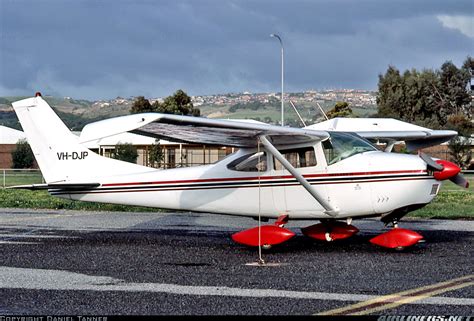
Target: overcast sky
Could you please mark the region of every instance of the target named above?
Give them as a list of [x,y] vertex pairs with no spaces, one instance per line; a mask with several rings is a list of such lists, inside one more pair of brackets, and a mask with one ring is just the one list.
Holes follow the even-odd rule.
[[31,95],[38,91],[52,95],[91,99],[137,96],[155,97],[166,96],[180,88],[193,95],[248,91],[253,92],[276,92],[280,90],[280,46],[277,40],[268,36],[274,32],[281,36],[285,50],[285,85],[288,91],[331,88],[377,89],[378,73],[383,73],[390,64],[402,70],[409,68],[438,68],[447,59],[460,66],[468,55],[474,56],[474,2],[470,0],[392,0],[323,0],[302,1],[296,0],[247,1],[213,0],[165,1],[143,0],[0,0],[0,96]]

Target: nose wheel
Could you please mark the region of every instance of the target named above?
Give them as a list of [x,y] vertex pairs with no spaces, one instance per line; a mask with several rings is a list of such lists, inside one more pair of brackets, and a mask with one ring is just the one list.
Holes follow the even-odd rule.
[[423,236],[416,232],[411,230],[400,228],[398,226],[398,220],[392,220],[391,223],[393,227],[390,231],[381,234],[375,237],[370,240],[371,243],[382,247],[398,250],[402,250],[423,241]]

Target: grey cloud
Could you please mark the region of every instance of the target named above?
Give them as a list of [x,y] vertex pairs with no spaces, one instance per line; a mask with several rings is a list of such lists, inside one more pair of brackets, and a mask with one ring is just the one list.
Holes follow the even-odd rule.
[[162,96],[181,88],[193,94],[205,94],[242,91],[279,91],[279,44],[268,35],[274,31],[282,35],[285,46],[286,87],[290,90],[330,87],[376,88],[377,76],[391,63],[401,68],[436,68],[447,59],[460,64],[468,54],[472,54],[472,40],[453,29],[444,28],[436,16],[473,13],[471,1],[368,1],[331,0],[321,1],[136,1],[130,0],[68,1],[0,0],[0,96],[21,92],[27,95],[43,87],[55,94],[84,98],[102,98],[133,95]]

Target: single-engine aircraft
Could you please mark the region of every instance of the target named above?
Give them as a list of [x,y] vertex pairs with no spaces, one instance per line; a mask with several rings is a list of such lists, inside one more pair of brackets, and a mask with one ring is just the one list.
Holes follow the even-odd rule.
[[[18,186],[14,188],[47,189],[52,196],[74,200],[122,204],[247,216],[264,220],[275,219],[275,223],[249,229],[231,235],[234,241],[250,246],[269,247],[286,241],[296,234],[283,226],[292,220],[318,220],[322,222],[302,229],[304,235],[318,240],[329,241],[348,238],[359,231],[352,223],[353,219],[380,216],[383,223],[393,225],[393,229],[371,239],[372,243],[389,248],[402,248],[414,245],[423,238],[416,232],[398,227],[398,221],[405,215],[430,203],[438,193],[442,181],[448,179],[466,188],[469,184],[459,173],[459,166],[444,160],[436,160],[423,153],[417,155],[390,153],[394,141],[406,141],[408,149],[413,150],[442,143],[457,135],[456,131],[432,130],[391,119],[336,119],[302,128],[274,126],[262,123],[212,119],[156,113],[141,113],[108,119],[86,125],[79,138],[70,131],[38,92],[34,97],[14,102],[13,106],[23,128],[46,183]],[[103,157],[87,149],[83,143],[125,132],[129,132],[179,142],[238,147],[236,152],[213,164],[195,167],[160,170]],[[366,139],[384,140],[388,144],[385,151],[379,150]]]

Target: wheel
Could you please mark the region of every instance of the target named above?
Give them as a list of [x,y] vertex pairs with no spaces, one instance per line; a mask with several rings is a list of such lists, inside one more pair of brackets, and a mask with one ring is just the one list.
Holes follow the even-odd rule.
[[268,250],[273,246],[269,244],[263,244],[262,247],[263,249]]

